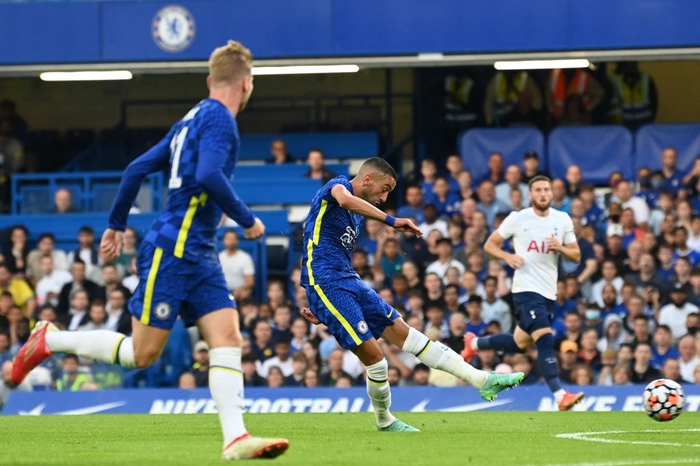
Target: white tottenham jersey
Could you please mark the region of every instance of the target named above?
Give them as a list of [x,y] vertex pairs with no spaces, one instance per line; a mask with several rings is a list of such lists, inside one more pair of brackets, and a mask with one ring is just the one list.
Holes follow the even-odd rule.
[[532,208],[510,213],[498,229],[499,234],[505,239],[512,237],[515,253],[524,259],[524,267],[515,270],[512,288],[512,293],[523,292],[535,292],[551,300],[556,300],[558,272],[558,264],[559,254],[547,248],[546,240],[553,235],[564,245],[576,242],[572,220],[566,213],[550,208],[548,216],[544,217],[537,216]]

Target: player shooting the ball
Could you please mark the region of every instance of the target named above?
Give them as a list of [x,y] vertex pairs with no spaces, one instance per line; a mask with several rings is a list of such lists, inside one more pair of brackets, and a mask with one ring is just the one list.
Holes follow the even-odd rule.
[[384,202],[397,183],[397,174],[391,165],[381,158],[370,158],[363,163],[356,177],[350,180],[342,176],[334,178],[322,187],[316,195],[305,223],[303,239],[304,251],[301,284],[305,287],[310,307],[301,312],[311,323],[324,323],[343,349],[352,350],[366,367],[367,391],[375,412],[378,429],[384,431],[415,432],[419,430],[395,418],[390,412],[391,396],[388,380],[388,364],[377,341],[380,337],[413,355],[430,367],[450,373],[476,388],[483,399],[491,401],[503,390],[517,385],[524,377],[524,373],[504,374],[490,373],[474,368],[463,360],[461,356],[440,342],[434,342],[417,330],[408,326],[397,311],[383,301],[379,294],[365,284],[352,267],[352,252],[365,218],[381,221],[397,230],[422,236],[422,232],[410,219],[391,217],[376,207]]

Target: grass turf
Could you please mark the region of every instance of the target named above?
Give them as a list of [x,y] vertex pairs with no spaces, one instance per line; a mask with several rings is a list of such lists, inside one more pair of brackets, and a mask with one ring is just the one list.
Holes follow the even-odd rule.
[[[291,443],[290,450],[274,462],[282,465],[555,465],[613,466],[655,464],[700,464],[700,437],[697,429],[700,413],[685,413],[671,423],[657,423],[638,412],[476,412],[472,413],[401,413],[400,419],[421,429],[421,433],[381,433],[376,431],[371,413],[333,414],[255,414],[245,416],[248,427],[253,434],[288,437]],[[214,415],[98,415],[82,416],[0,417],[0,464],[45,465],[211,465],[224,463],[219,458],[221,444],[218,418]],[[556,434],[594,431],[625,431],[613,434],[602,434],[597,437],[625,443],[593,443],[580,440],[557,438]],[[652,445],[647,442],[672,443],[676,445]]]

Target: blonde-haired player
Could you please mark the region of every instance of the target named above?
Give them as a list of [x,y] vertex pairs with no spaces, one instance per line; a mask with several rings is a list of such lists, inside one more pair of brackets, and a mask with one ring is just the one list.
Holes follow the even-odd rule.
[[238,42],[230,41],[210,54],[209,97],[201,101],[174,125],[166,137],[128,166],[110,213],[108,227],[103,235],[100,250],[105,260],[113,260],[119,255],[129,210],[146,175],[168,169],[169,175],[167,205],[147,234],[137,257],[139,282],[129,306],[132,317],[132,337],[106,330],[61,332],[51,323],[39,322],[26,345],[21,348],[14,362],[12,381],[18,385],[32,369],[52,353],[76,353],[84,357],[131,368],[147,366],[158,360],[178,316],[188,324],[196,324],[210,347],[209,387],[217,407],[224,438],[223,459],[273,458],[283,453],[289,446],[288,440],[250,437],[243,422],[243,377],[241,363],[241,337],[235,303],[226,284],[215,247],[216,231],[223,212],[243,226],[246,239],[260,238],[266,229],[263,224],[237,196],[229,181],[237,160],[240,139],[235,117],[245,106],[253,92],[252,53]]
[[[478,338],[472,332],[465,335],[465,348],[461,354],[468,362],[478,349],[493,349],[510,353],[524,353],[534,342],[538,351],[538,366],[557,402],[560,410],[568,410],[584,398],[584,393],[569,393],[562,388],[554,350],[554,341],[551,326],[554,299],[556,299],[559,257],[563,256],[567,261],[580,262],[581,253],[574,232],[573,222],[568,214],[550,208],[553,197],[550,179],[544,176],[535,176],[529,183],[530,208],[511,213],[487,240],[484,250],[493,257],[503,260],[515,270],[512,289],[518,324],[513,334],[502,334]],[[512,236],[515,253],[511,254],[503,249],[504,242]]]

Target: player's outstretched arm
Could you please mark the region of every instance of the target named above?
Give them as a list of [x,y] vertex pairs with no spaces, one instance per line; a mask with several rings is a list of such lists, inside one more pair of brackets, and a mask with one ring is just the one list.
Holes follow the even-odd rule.
[[252,212],[249,208],[236,194],[229,179],[225,175],[223,171],[231,150],[231,145],[226,132],[216,125],[211,125],[203,130],[200,145],[200,151],[195,174],[196,180],[207,194],[220,206],[226,215],[234,220],[244,228],[245,238],[250,239],[257,239],[265,233],[265,226]]
[[368,218],[380,221],[385,223],[397,230],[403,232],[412,232],[419,237],[423,236],[421,230],[409,219],[392,217],[366,201],[350,193],[345,186],[338,184],[331,189],[331,194],[338,203],[340,207]]
[[524,265],[524,259],[518,255],[509,253],[503,250],[503,245],[505,241],[497,229],[490,235],[485,244],[484,247],[485,252],[497,259],[506,261],[511,268],[518,269]]
[[128,213],[131,208],[141,186],[142,181],[147,175],[164,170],[168,166],[170,153],[169,148],[169,136],[166,137],[146,152],[131,162],[125,170],[116,196],[110,211],[108,227],[114,230],[125,231]]

